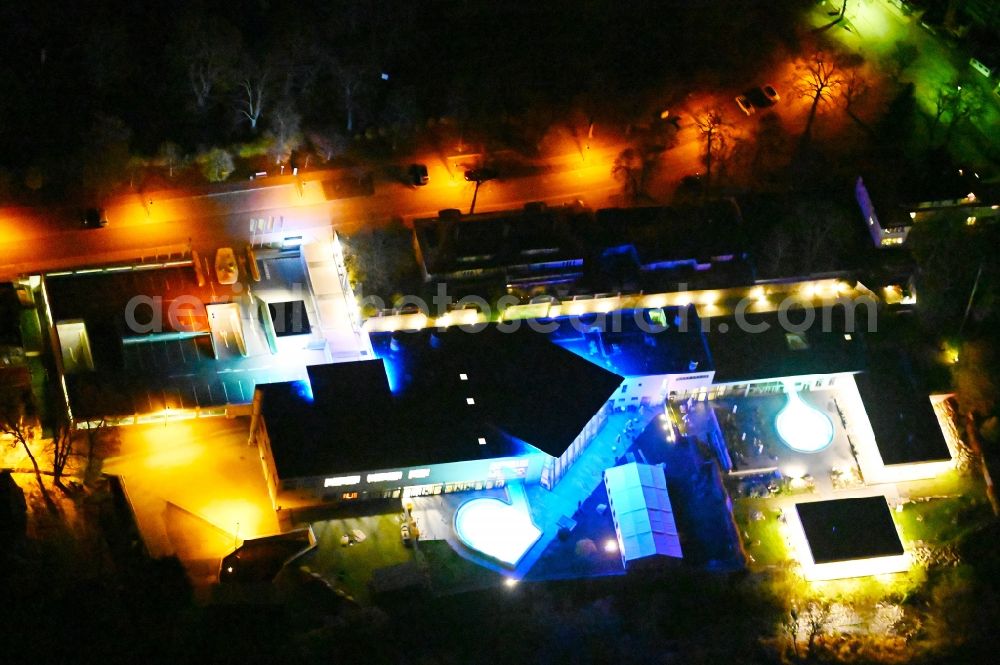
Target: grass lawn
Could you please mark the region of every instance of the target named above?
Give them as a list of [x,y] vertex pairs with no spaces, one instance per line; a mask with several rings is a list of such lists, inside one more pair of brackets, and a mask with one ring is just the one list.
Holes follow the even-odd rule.
[[[381,514],[347,517],[316,522],[312,524],[319,546],[303,563],[335,584],[362,604],[370,600],[369,582],[374,570],[412,561],[414,556],[413,551],[402,544],[400,536],[400,525],[398,512]],[[365,541],[349,546],[340,545],[341,537],[350,530],[359,529],[366,535]]]
[[976,471],[965,473],[955,470],[951,470],[931,479],[910,482],[905,484],[906,494],[912,498],[960,494],[985,497],[985,491],[981,475]]
[[939,546],[954,542],[963,535],[981,526],[992,519],[992,511],[981,484],[972,478],[968,478],[964,488],[960,493],[905,504],[902,511],[895,513],[896,520],[900,527],[904,538],[911,542],[922,541],[929,545]]
[[499,573],[480,566],[465,559],[456,553],[445,540],[419,542],[419,549],[429,568],[432,587],[435,593],[442,594],[482,589],[499,585],[503,579]]
[[[756,570],[780,564],[788,560],[789,554],[782,532],[781,524],[778,520],[778,511],[769,506],[770,502],[765,499],[748,499],[734,499],[733,510],[744,548],[753,560],[749,562],[750,568]],[[764,515],[764,520],[755,520],[751,516],[758,511]]]

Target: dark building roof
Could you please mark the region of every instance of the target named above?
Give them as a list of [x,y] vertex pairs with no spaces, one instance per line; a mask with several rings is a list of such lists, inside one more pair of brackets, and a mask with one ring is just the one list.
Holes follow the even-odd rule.
[[425,273],[430,277],[467,278],[486,274],[526,276],[534,272],[579,268],[583,261],[583,251],[573,229],[580,218],[580,210],[575,208],[548,208],[543,205],[530,205],[521,210],[470,215],[452,214],[430,219],[419,219],[414,222],[414,230]]
[[883,495],[863,498],[840,499],[796,504],[796,508],[804,530],[814,561],[818,564],[903,554],[904,550],[891,515],[887,501]]
[[[711,318],[706,336],[716,374],[715,383],[723,383],[802,375],[861,371],[866,367],[864,344],[860,330],[867,329],[861,315],[863,307],[859,309],[853,332],[848,332],[847,319],[843,307],[834,307],[829,310],[829,327],[824,326],[823,312],[814,309],[815,318],[812,324],[802,332],[786,331],[777,312],[744,314],[739,322],[735,316]],[[792,309],[787,314],[787,321],[797,325],[805,320],[801,310]]]
[[283,478],[322,475],[519,455],[537,448],[554,456],[560,456],[621,383],[622,378],[555,345],[548,337],[523,325],[513,332],[503,332],[491,324],[476,334],[457,329],[372,334],[371,338],[378,360],[315,366],[308,368],[310,381],[259,385],[264,397],[262,407],[279,476]]
[[13,285],[9,283],[0,283],[0,346],[21,346],[20,315],[21,308],[19,300]]
[[654,309],[620,310],[605,314],[593,314],[576,317],[562,317],[542,322],[558,327],[549,334],[556,344],[596,364],[625,377],[705,371],[711,369],[711,360],[695,307],[671,307]]
[[917,392],[914,387],[895,373],[877,370],[856,376],[856,381],[875,436],[875,440],[884,464],[888,465],[948,460],[951,455],[928,395]]
[[314,543],[308,529],[299,529],[291,532],[247,540],[239,547],[222,559],[219,581],[225,583],[271,582],[288,562],[310,549]]
[[946,157],[932,156],[922,168],[918,165],[916,169],[903,176],[878,172],[866,173],[863,177],[864,184],[883,228],[912,226],[911,211],[932,210],[956,207],[959,201],[973,193],[976,199],[961,203],[957,214],[966,209],[983,207],[1000,202],[1000,188],[997,184],[984,182],[971,167],[961,168],[954,165]]
[[27,522],[26,503],[23,490],[14,481],[10,471],[6,470],[0,472],[0,545],[4,545],[13,538],[24,535]]
[[638,263],[646,269],[670,267],[685,262],[704,264],[737,260],[745,257],[747,243],[743,233],[737,208],[730,201],[717,201],[698,207],[651,207],[602,209],[596,212],[592,244],[601,247],[606,252],[613,252],[622,248],[631,248]]

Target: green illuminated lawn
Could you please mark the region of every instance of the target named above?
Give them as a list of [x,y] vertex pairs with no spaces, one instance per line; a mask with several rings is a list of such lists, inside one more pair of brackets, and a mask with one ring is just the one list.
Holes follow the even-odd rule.
[[[316,572],[333,581],[359,602],[366,602],[371,594],[368,585],[374,570],[412,561],[414,552],[402,544],[400,536],[400,525],[397,512],[388,514],[373,515],[316,522],[313,526],[319,543],[314,556],[308,565]],[[367,535],[365,541],[351,546],[341,546],[340,539],[348,530],[359,529]]]
[[[778,519],[778,511],[769,506],[769,501],[761,499],[735,499],[733,510],[745,552],[753,559],[748,562],[749,568],[757,570],[781,564],[789,558],[788,549],[782,533],[782,525]],[[755,520],[751,516],[758,511],[766,517],[762,520]]]
[[435,593],[452,593],[482,589],[498,585],[501,581],[501,576],[497,573],[465,559],[456,553],[445,540],[419,542],[420,554],[428,566],[432,587]]
[[977,485],[970,482],[966,491],[959,493],[906,504],[901,512],[895,514],[896,520],[900,527],[904,538],[912,543],[920,541],[930,546],[940,546],[954,542],[967,533],[981,526],[992,518],[991,508],[981,488]]

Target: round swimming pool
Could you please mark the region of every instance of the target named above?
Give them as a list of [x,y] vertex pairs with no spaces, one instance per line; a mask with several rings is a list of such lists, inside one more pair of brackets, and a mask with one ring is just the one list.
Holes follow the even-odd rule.
[[788,392],[788,402],[775,419],[776,430],[783,443],[794,451],[806,453],[814,453],[824,449],[832,442],[834,431],[833,423],[827,415],[804,402],[796,391],[793,389]]
[[455,530],[460,540],[470,548],[493,558],[510,567],[514,567],[531,546],[540,538],[541,531],[532,521],[530,516],[524,508],[510,504],[494,498],[476,498],[462,504],[456,512],[454,520]]

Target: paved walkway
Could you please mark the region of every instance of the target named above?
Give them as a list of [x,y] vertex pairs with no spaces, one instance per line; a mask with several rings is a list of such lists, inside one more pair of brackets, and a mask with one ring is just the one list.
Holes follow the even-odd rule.
[[[536,484],[526,486],[520,482],[512,482],[503,489],[413,498],[414,514],[421,532],[421,540],[445,540],[463,558],[509,577],[520,579],[527,574],[557,536],[560,528],[560,518],[572,519],[581,505],[603,481],[604,470],[615,465],[617,458],[623,456],[632,444],[632,435],[638,436],[653,418],[662,412],[662,408],[648,407],[642,411],[612,414],[591,443],[553,490],[548,490]],[[475,554],[459,542],[453,527],[454,514],[458,507],[467,501],[486,497],[494,497],[512,503],[524,502],[528,505],[533,521],[542,531],[540,538],[526,553],[513,570],[502,567]],[[627,428],[630,420],[634,420],[630,434]]]
[[[573,518],[581,505],[603,481],[603,470],[616,465],[617,458],[623,455],[632,443],[632,435],[638,436],[655,416],[662,412],[661,407],[648,407],[640,411],[612,414],[584,452],[551,492],[538,485],[527,486],[526,491],[534,522],[543,532],[538,542],[527,552],[513,572],[514,577],[523,578],[558,534],[560,517]],[[630,434],[627,430],[629,420],[635,420]]]

